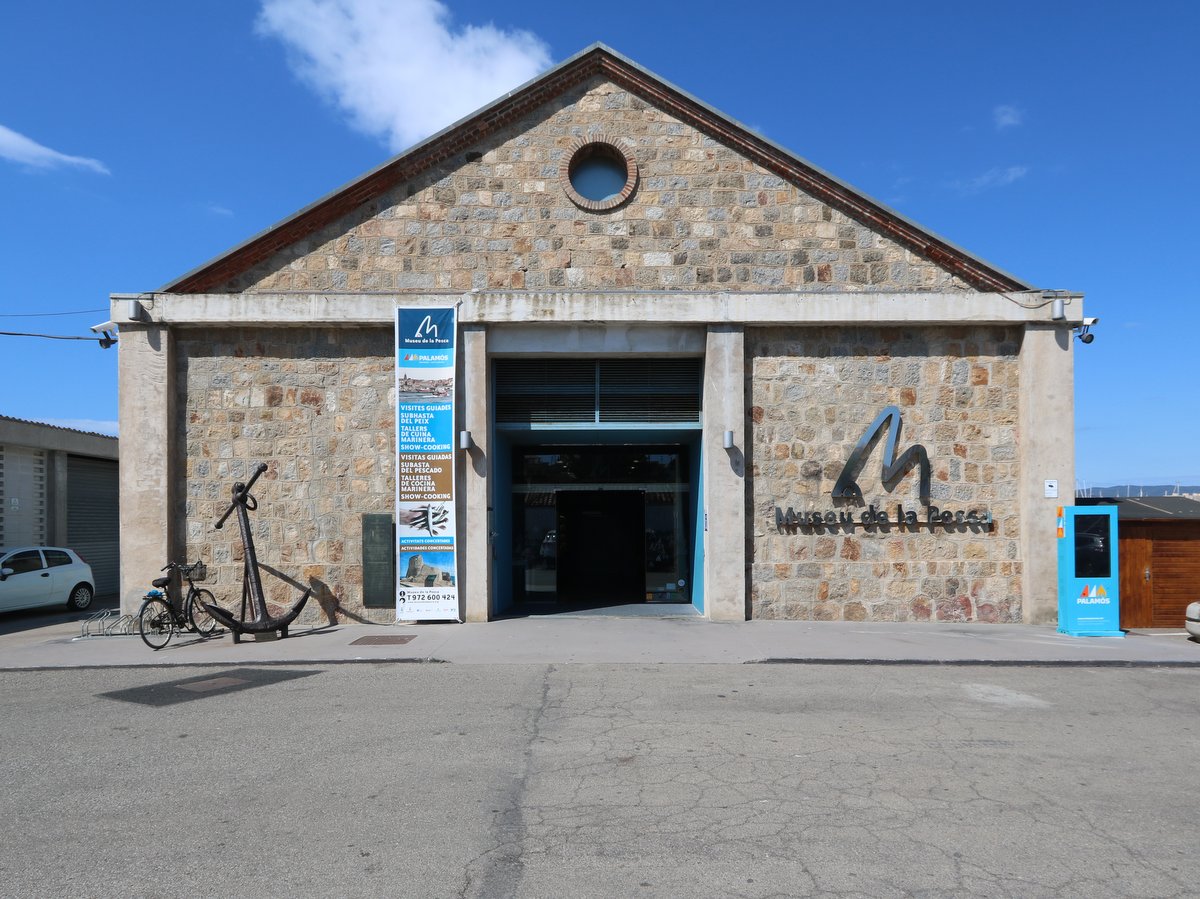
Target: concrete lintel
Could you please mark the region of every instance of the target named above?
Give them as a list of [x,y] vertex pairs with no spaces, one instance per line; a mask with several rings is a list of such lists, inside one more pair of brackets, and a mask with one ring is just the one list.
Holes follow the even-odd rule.
[[522,324],[489,326],[488,349],[490,355],[523,354],[554,354],[587,355],[621,354],[642,355],[653,353],[658,356],[679,355],[703,355],[706,345],[706,328],[702,325],[687,326],[656,324],[638,326],[628,323],[602,325],[565,324]]
[[[717,293],[683,290],[666,292],[591,292],[365,293],[341,294],[277,293],[222,294],[115,294],[111,296],[112,318],[117,324],[158,323],[181,326],[305,325],[360,326],[392,323],[396,306],[457,304],[462,323],[507,324],[546,323],[581,324],[644,323],[677,324],[720,322],[769,325],[924,324],[990,324],[1051,323],[1052,304],[1040,291],[1021,293],[898,293],[837,291],[821,292]],[[1058,327],[1080,326],[1083,316],[1082,294],[1055,294],[1065,298],[1067,318]],[[130,300],[137,300],[138,319],[129,318]]]

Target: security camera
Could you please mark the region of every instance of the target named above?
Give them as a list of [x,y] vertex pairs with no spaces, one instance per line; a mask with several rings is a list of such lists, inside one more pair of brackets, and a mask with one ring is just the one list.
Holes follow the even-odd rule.
[[101,335],[98,339],[99,346],[103,349],[107,349],[117,344],[118,340],[114,333],[117,329],[117,325],[112,321],[107,321],[90,327],[91,331]]
[[1092,343],[1096,337],[1090,331],[1091,327],[1099,323],[1099,319],[1095,317],[1085,317],[1082,321],[1082,325],[1075,329],[1075,336],[1085,345]]

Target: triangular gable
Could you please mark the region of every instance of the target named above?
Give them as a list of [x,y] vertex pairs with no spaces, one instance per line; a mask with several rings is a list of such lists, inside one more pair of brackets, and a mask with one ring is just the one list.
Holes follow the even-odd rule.
[[1032,286],[979,259],[846,184],[811,163],[764,138],[602,44],[595,44],[540,76],[198,268],[160,288],[160,292],[201,293],[215,289],[303,239],[514,122],[594,76],[603,77],[734,150],[751,161],[867,227],[905,247],[981,291],[1028,290]]

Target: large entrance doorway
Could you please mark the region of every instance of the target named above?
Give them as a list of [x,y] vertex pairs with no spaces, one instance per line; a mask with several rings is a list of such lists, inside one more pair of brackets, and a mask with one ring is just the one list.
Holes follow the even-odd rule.
[[508,612],[522,614],[654,604],[685,604],[693,602],[695,526],[694,486],[691,477],[695,447],[682,444],[654,445],[540,445],[512,446],[510,500],[511,542]]
[[527,356],[494,359],[492,483],[489,529],[494,555],[494,613],[519,615],[607,609],[606,614],[658,615],[685,614],[686,603],[703,613],[703,529],[698,526],[702,379],[700,356],[654,356],[641,352],[634,356]]

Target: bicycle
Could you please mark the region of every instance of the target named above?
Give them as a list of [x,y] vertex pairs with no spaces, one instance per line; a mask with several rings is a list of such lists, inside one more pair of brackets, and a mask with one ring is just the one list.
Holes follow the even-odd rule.
[[[138,627],[141,638],[149,647],[156,650],[165,647],[177,630],[188,630],[197,633],[202,637],[208,637],[215,631],[217,623],[205,607],[205,604],[216,605],[215,597],[210,591],[196,586],[193,580],[204,580],[207,576],[206,564],[199,560],[190,566],[172,562],[160,570],[173,572],[152,581],[153,588],[146,593],[138,617]],[[173,574],[176,570],[189,587],[179,611],[162,591],[169,587]]]

